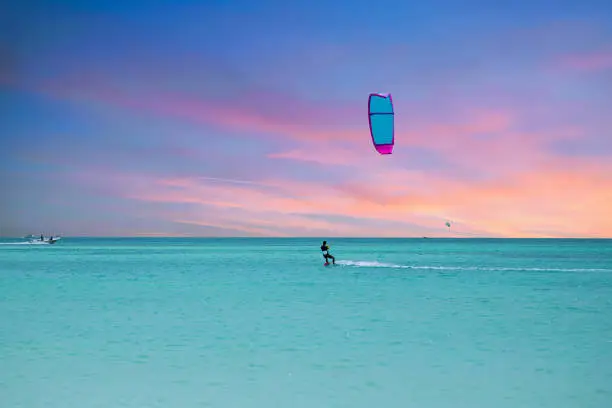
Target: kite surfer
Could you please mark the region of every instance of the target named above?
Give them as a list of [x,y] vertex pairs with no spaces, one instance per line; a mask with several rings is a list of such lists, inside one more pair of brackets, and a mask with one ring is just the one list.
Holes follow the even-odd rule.
[[330,254],[329,251],[329,247],[326,242],[327,241],[323,241],[321,247],[320,247],[323,253],[323,256],[326,262],[326,264],[329,264],[329,259],[332,259],[333,264],[335,264],[335,257]]

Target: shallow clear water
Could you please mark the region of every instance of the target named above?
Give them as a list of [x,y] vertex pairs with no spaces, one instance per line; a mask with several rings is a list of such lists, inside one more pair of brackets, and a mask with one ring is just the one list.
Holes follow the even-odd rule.
[[317,239],[85,239],[67,238],[56,245],[19,245],[5,240],[0,247],[0,406],[14,408],[87,407],[386,407],[514,407],[612,407],[612,240],[331,239],[331,251],[339,262],[335,267],[324,267]]

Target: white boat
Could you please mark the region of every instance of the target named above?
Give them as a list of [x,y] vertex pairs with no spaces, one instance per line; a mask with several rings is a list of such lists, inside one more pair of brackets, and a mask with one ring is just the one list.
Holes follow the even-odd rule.
[[53,236],[46,238],[42,235],[40,237],[36,237],[32,235],[30,235],[26,237],[26,238],[30,244],[53,244],[62,239],[58,236]]

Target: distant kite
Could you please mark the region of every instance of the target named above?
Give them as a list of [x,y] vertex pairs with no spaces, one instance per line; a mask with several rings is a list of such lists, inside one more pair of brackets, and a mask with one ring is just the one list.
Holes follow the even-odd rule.
[[375,148],[380,154],[391,154],[394,146],[394,112],[391,94],[383,94],[373,93],[369,95],[368,108],[369,124],[372,141]]

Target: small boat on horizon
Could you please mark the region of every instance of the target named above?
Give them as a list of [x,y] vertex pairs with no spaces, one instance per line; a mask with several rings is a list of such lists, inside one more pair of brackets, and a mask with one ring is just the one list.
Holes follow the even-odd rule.
[[58,241],[61,240],[61,236],[51,236],[47,238],[46,239],[42,233],[39,238],[32,235],[28,235],[26,238],[30,244],[54,244]]

